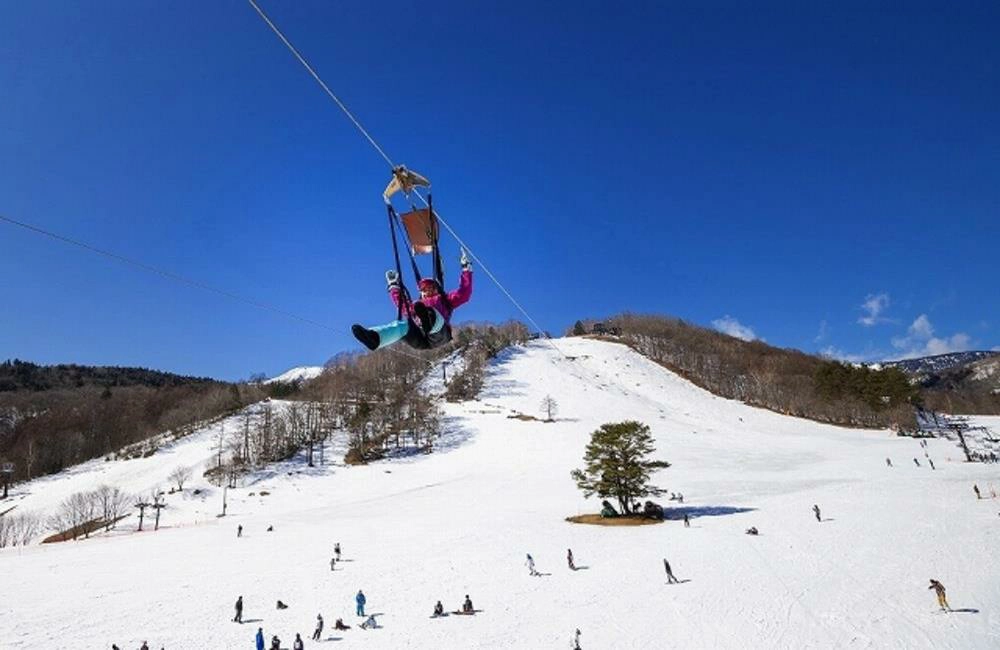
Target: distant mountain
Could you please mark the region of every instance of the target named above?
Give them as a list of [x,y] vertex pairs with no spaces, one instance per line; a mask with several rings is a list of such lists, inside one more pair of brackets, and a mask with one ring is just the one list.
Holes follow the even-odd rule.
[[938,374],[988,358],[1000,356],[1000,352],[990,351],[965,351],[918,358],[884,362],[878,365],[885,367],[896,367],[909,374],[916,375],[931,375]]
[[313,366],[299,367],[291,369],[280,375],[264,381],[265,384],[278,383],[295,383],[307,381],[318,377],[323,371],[323,367]]

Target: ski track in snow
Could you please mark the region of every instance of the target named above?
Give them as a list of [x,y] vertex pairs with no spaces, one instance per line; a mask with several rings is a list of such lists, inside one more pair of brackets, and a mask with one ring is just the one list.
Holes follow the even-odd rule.
[[[970,486],[1000,484],[998,466],[965,464],[953,441],[931,440],[928,449],[939,469],[916,468],[909,459],[924,455],[917,442],[882,431],[850,430],[788,417],[711,395],[621,345],[580,338],[558,342],[574,360],[563,359],[542,341],[509,352],[491,366],[481,401],[444,405],[449,429],[437,452],[354,467],[343,466],[344,438],[330,442],[324,467],[307,468],[301,457],[271,466],[228,494],[228,517],[218,518],[222,494],[200,476],[213,462],[219,427],[241,428],[240,415],[201,430],[142,460],[88,462],[59,475],[17,486],[10,501],[21,511],[47,512],[72,493],[108,482],[136,493],[169,486],[166,476],[180,464],[196,470],[183,495],[168,495],[160,531],[136,533],[133,516],[111,533],[72,543],[0,549],[0,570],[5,596],[0,602],[0,649],[137,647],[147,639],[151,648],[252,648],[257,625],[290,648],[296,632],[309,640],[317,612],[325,618],[324,640],[305,647],[410,648],[565,648],[579,626],[582,648],[996,648],[1000,642],[1000,563],[996,560],[1000,499],[975,500]],[[637,529],[570,525],[564,517],[599,510],[599,499],[585,500],[568,475],[581,461],[590,432],[604,422],[635,418],[652,426],[658,457],[673,464],[656,475],[659,486],[685,494],[685,503],[659,502],[694,513],[688,530],[679,519]],[[383,627],[360,631],[352,597],[361,587]],[[467,593],[482,613],[429,620],[436,599],[456,610]],[[548,394],[559,402],[556,423],[510,419],[516,413],[541,416],[540,402]],[[939,614],[927,581],[940,578],[953,608],[980,611]],[[661,561],[666,556],[683,584],[667,585]],[[244,625],[230,622],[238,594],[245,600]],[[531,552],[543,577],[528,577],[523,555]],[[335,541],[342,543],[345,561],[329,571]],[[585,569],[569,571],[564,560],[568,546]],[[974,418],[976,422],[1000,430],[1000,418]],[[331,628],[339,616],[353,628],[341,633]],[[437,393],[444,387],[433,375],[425,384]],[[810,507],[819,503],[824,521],[816,522]],[[751,524],[761,530],[759,538],[742,534]],[[279,598],[290,608],[275,610]]]

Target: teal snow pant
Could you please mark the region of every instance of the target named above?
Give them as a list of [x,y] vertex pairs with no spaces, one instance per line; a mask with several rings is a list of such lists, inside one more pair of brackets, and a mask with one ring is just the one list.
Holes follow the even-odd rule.
[[[383,348],[393,344],[403,339],[409,331],[411,320],[396,320],[386,324],[369,328],[379,334],[379,345],[377,349]],[[435,334],[443,328],[446,322],[444,317],[435,309],[428,309],[434,316],[434,321],[430,330],[427,335]]]

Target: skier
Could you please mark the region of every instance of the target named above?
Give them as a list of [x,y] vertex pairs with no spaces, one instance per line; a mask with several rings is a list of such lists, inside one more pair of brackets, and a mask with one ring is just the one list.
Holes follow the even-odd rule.
[[817,521],[820,522],[822,521],[821,516],[820,509],[817,504],[816,506],[815,503],[812,509],[815,515]]
[[931,579],[929,589],[933,589],[936,593],[939,605],[943,611],[952,611],[946,599],[946,591],[944,586],[938,581],[934,579]]
[[570,645],[571,650],[582,650],[580,645],[580,641],[581,631],[577,628],[571,641],[571,647]]
[[356,596],[356,612],[358,616],[365,616],[364,608],[366,603],[366,597],[360,589]]
[[265,643],[262,628],[259,627],[255,638],[256,650],[265,650]]
[[977,499],[982,499],[981,494],[977,484],[974,484],[973,489]]
[[322,632],[324,626],[324,622],[321,614],[317,614],[317,624],[312,637],[313,640],[320,641]]
[[934,470],[936,469],[934,465],[933,460],[928,457],[928,462],[932,470]]
[[673,573],[670,565],[668,561],[664,557],[663,561],[668,581],[668,584],[679,583],[679,580],[675,577]]
[[299,633],[296,633],[296,637],[293,646],[293,650],[304,650],[304,645]]
[[443,605],[440,600],[435,604],[433,612],[432,617],[439,617],[444,616],[444,609]]
[[238,525],[237,536],[239,538],[242,536],[243,528],[242,524]]
[[690,527],[690,522],[689,517],[687,513],[685,513],[683,517],[684,527]]
[[915,465],[915,466],[919,468],[920,466],[919,462],[914,456],[913,461]]
[[526,564],[529,569],[529,575],[536,576],[541,575],[537,571],[535,567],[535,563],[530,553],[526,555]]
[[892,464],[891,459],[887,457],[886,459],[886,463],[887,467],[893,467]]
[[235,615],[233,621],[234,622],[242,623],[242,616],[243,604],[242,595],[240,595],[237,600],[235,604]]
[[[368,329],[356,323],[352,328],[353,335],[371,351],[396,343],[411,334],[410,329],[411,322],[418,325],[425,344],[432,345],[434,336],[443,330],[450,322],[454,309],[468,302],[472,294],[472,278],[471,263],[464,249],[461,252],[460,262],[462,270],[458,289],[446,294],[436,280],[429,278],[421,279],[418,284],[421,296],[418,300],[402,307],[409,309],[409,314],[404,313],[403,318],[384,325]],[[397,272],[390,269],[385,274],[390,296],[397,308],[404,301]]]
[[341,561],[341,548],[339,542],[336,542],[334,548],[334,555],[337,562]]
[[334,557],[332,557],[330,561],[330,570],[333,571],[335,570],[335,566],[336,558]]
[[575,567],[574,560],[572,550],[568,548],[567,553],[567,560],[569,569],[575,571],[578,569]]
[[272,637],[270,650],[281,650],[280,645],[280,638],[275,635]]
[[468,594],[466,594],[465,599],[462,606],[462,614],[474,614],[474,609],[473,604]]

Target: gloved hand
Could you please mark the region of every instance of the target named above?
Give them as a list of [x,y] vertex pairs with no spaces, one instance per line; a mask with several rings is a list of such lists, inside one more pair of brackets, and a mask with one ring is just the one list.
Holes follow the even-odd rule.
[[471,270],[471,261],[468,256],[464,248],[461,248],[460,265],[463,270]]
[[385,272],[385,276],[388,289],[398,285],[398,273],[394,270],[390,269]]

